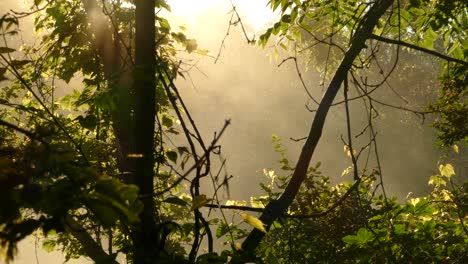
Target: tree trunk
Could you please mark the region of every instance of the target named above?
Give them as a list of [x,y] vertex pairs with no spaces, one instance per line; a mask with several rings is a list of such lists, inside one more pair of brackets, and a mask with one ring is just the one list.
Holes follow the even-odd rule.
[[134,263],[138,264],[149,263],[156,263],[158,258],[159,244],[159,237],[157,233],[155,217],[155,204],[153,198],[154,156],[153,152],[154,144],[155,114],[156,114],[155,95],[156,84],[155,75],[155,4],[154,0],[135,0],[136,12],[135,66],[134,72],[135,120],[134,132],[135,138],[135,152],[134,183],[140,188],[140,194],[143,198],[143,209],[139,216],[140,220],[139,224],[135,227],[133,236],[134,258]]

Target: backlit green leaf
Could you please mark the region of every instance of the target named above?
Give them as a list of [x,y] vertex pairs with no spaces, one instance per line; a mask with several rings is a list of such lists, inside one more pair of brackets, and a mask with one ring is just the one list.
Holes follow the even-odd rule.
[[245,222],[263,232],[266,233],[265,225],[261,220],[254,216],[244,213],[242,213],[241,216],[244,220]]
[[200,208],[209,202],[212,199],[208,199],[207,200],[206,195],[202,194],[201,195],[193,197],[192,203],[191,210],[196,210]]
[[453,166],[451,164],[447,163],[447,164],[439,166],[439,170],[442,176],[449,178],[454,175],[455,175],[455,172]]

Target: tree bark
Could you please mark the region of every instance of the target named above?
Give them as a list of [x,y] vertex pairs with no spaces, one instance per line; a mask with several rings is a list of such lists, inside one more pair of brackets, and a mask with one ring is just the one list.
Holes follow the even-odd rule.
[[139,224],[135,227],[133,236],[134,256],[134,263],[138,264],[147,263],[157,263],[159,248],[161,242],[157,233],[155,217],[156,217],[155,205],[153,197],[154,157],[153,151],[154,147],[154,138],[156,107],[155,100],[156,79],[155,74],[156,65],[155,56],[155,4],[154,0],[135,0],[136,14],[135,62],[134,81],[135,105],[135,155],[136,153],[134,175],[135,183],[139,188],[142,199],[143,209],[139,216],[140,220]]
[[[365,41],[372,36],[373,29],[382,15],[392,4],[395,0],[380,0],[375,2],[364,17],[351,42],[351,46],[345,55],[336,72],[319,105],[314,119],[306,142],[303,147],[297,164],[290,181],[281,196],[276,200],[269,203],[265,208],[260,218],[268,230],[273,222],[279,217],[284,214],[295,198],[305,177],[313,154],[321,136],[326,117],[331,106],[343,82],[352,66],[354,60],[365,46]],[[263,238],[266,233],[254,228],[242,244],[243,254],[245,258],[253,257],[256,248]]]

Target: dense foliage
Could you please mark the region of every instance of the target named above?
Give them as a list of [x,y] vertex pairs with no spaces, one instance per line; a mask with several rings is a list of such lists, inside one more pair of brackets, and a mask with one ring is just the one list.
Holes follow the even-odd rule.
[[[273,263],[460,263],[468,261],[467,201],[468,183],[457,185],[453,179],[456,169],[448,162],[440,161],[438,174],[429,177],[432,193],[422,197],[390,198],[385,193],[378,154],[375,126],[379,114],[375,104],[382,104],[374,93],[394,72],[402,80],[409,62],[400,63],[401,54],[421,54],[441,61],[441,90],[438,100],[422,110],[413,112],[423,116],[434,113],[438,117],[432,125],[439,130],[441,145],[451,147],[463,140],[468,143],[466,61],[468,6],[467,1],[418,0],[402,1],[269,1],[271,8],[281,13],[281,19],[256,41],[260,46],[275,41],[276,47],[286,49],[297,64],[297,57],[307,55],[309,67],[319,71],[328,87],[321,102],[309,96],[318,105],[312,128],[296,166],[290,163],[279,139],[274,137],[275,151],[280,154],[281,173],[265,169],[268,182],[260,184],[265,196],[252,197],[249,207],[245,201],[219,201],[217,194],[229,181],[211,173],[212,160],[220,153],[217,142],[229,122],[206,144],[173,81],[191,66],[177,57],[179,52],[206,54],[184,32],[172,29],[168,21],[152,9],[171,11],[165,1],[149,1],[35,0],[29,13],[6,13],[0,18],[0,106],[0,245],[8,261],[15,257],[18,242],[30,235],[40,233],[45,236],[43,244],[47,250],[62,249],[67,259],[85,256],[98,263],[114,263],[123,258],[132,263],[239,263],[250,261]],[[309,166],[327,114],[340,87],[344,89],[342,104],[346,110],[347,128],[344,148],[351,165],[342,173],[352,175],[354,182],[333,183],[319,171],[320,164]],[[15,47],[9,44],[19,34],[21,18],[33,16],[37,43]],[[352,123],[348,103],[352,100],[361,100],[368,120],[360,135],[351,134]],[[211,177],[214,195],[210,197],[200,192],[200,178]],[[214,236],[232,246],[219,253],[214,251]],[[186,138],[186,145],[168,145],[171,136],[179,134]],[[370,137],[361,150],[352,139],[364,134]],[[222,215],[203,214],[202,207],[217,208]],[[374,160],[375,166],[365,161],[364,149]],[[202,242],[207,244],[208,254],[201,253]],[[225,214],[231,214],[242,221],[228,220]]]

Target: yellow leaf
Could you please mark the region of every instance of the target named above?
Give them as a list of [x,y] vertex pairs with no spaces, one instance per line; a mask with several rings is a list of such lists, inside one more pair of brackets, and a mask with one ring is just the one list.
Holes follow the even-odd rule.
[[262,202],[258,198],[254,197],[250,197],[250,203],[253,208],[263,208],[265,207]]
[[193,197],[192,203],[191,210],[195,210],[200,208],[208,203],[211,199],[207,199],[206,196],[207,195],[202,194],[201,195]]
[[247,204],[248,203],[244,200],[227,200],[226,203],[227,206],[246,206]]
[[254,216],[244,213],[242,213],[241,216],[244,220],[245,222],[263,232],[266,233],[266,231],[265,226],[261,220]]
[[343,176],[349,174],[353,167],[352,165],[348,167],[343,171],[341,176]]
[[459,153],[459,149],[457,145],[455,145],[454,144],[453,149],[456,153]]
[[349,147],[346,145],[344,145],[344,151],[345,153],[349,152]]
[[451,164],[447,163],[446,165],[441,165],[439,166],[439,170],[442,176],[449,178],[454,175],[455,175],[455,172],[453,166]]
[[241,244],[238,242],[237,241],[234,245],[235,249],[238,250],[242,250]]
[[275,171],[273,170],[263,169],[263,171],[264,175],[270,178],[273,178],[275,175]]
[[441,186],[443,186],[441,185],[446,186],[446,181],[439,175],[435,175],[431,176],[428,183],[429,185],[433,185],[437,187]]
[[452,201],[451,193],[447,190],[442,190],[441,193],[442,197],[444,201]]
[[[349,146],[345,145],[344,148],[344,152],[345,152],[347,156],[351,158],[352,157],[351,152],[351,148],[350,150]],[[356,151],[354,150],[352,150],[353,155],[356,155]]]
[[413,198],[411,199],[410,199],[409,203],[410,201],[410,205],[411,203],[414,207],[415,206],[420,202],[420,198]]

